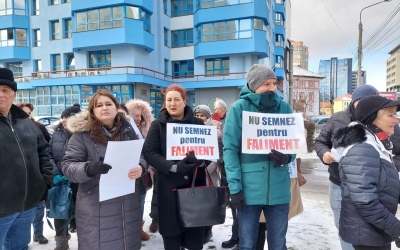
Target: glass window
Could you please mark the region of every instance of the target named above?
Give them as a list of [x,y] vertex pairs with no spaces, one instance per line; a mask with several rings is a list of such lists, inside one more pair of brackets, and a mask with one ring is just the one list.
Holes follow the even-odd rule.
[[27,43],[26,38],[27,40],[26,34],[26,30],[24,29],[15,29],[16,33],[16,46],[22,46],[26,47],[27,45]]
[[257,19],[262,22],[258,24],[252,24],[253,19],[242,19],[240,20],[234,20],[221,22],[209,23],[204,24],[199,26],[198,31],[198,41],[201,42],[220,41],[225,40],[245,38],[249,38],[252,37],[252,33],[253,27],[251,26],[263,27],[263,22],[261,19]]
[[97,9],[93,10],[89,10],[87,13],[88,21],[88,30],[95,30],[99,29],[99,10]]
[[281,56],[276,56],[275,68],[283,68],[283,57]]
[[208,75],[228,74],[229,72],[229,58],[227,57],[223,58],[219,58],[207,59],[205,61],[205,74]]
[[[32,0],[32,15],[39,15],[39,0]],[[1,13],[1,9],[0,11]]]
[[15,46],[21,46],[26,47],[27,45],[26,29],[4,29],[0,31],[0,47]]
[[23,76],[23,71],[22,62],[15,62],[11,63],[7,63],[6,65],[6,68],[10,69],[13,72],[14,76]]
[[180,16],[191,15],[193,14],[193,0],[171,0],[171,16],[174,17]]
[[285,25],[284,24],[283,18],[281,13],[276,13],[275,18],[276,16],[275,24],[281,26]]
[[276,4],[283,4],[283,0],[276,0]]
[[103,50],[101,51],[93,51],[89,52],[89,68],[98,68],[111,67],[111,50]]
[[65,68],[66,70],[75,69],[75,64],[74,53],[66,53],[64,57],[65,57]]
[[33,45],[34,47],[38,47],[41,46],[41,36],[40,29],[35,29],[37,30],[33,30]]
[[38,72],[42,71],[42,63],[40,59],[38,60],[34,60],[34,72]]
[[126,17],[129,18],[135,19],[139,20],[140,19],[139,12],[140,9],[137,7],[130,6],[126,6]]
[[113,7],[112,10],[112,15],[113,19],[112,24],[113,28],[122,27],[123,27],[123,19],[122,21],[123,15],[123,10],[122,6],[117,6],[119,7]]
[[263,21],[264,20],[255,18],[254,21],[254,29],[259,30],[263,30]]
[[282,47],[284,46],[283,36],[278,34],[276,34],[275,37],[275,46]]
[[11,0],[0,0],[0,16],[7,15],[11,15],[13,14],[12,9],[12,5]]
[[71,3],[71,0],[63,0],[63,3]]
[[194,73],[194,60],[187,60],[185,61],[173,61],[172,64],[172,71],[173,76],[178,77],[188,78],[189,77],[193,77]]
[[58,5],[58,0],[49,0],[49,5]]
[[14,15],[25,15],[25,0],[14,0]]
[[98,10],[100,11],[99,12],[100,18],[99,17],[100,22],[99,27],[101,29],[106,29],[111,28],[111,8],[102,8]]
[[87,13],[85,12],[77,12],[76,27],[76,31],[79,32],[86,31],[87,29]]
[[72,38],[72,20],[70,19],[64,19],[64,38]]
[[55,21],[50,21],[51,29],[51,40],[59,40],[60,38],[60,28],[59,21],[57,20]]
[[169,60],[165,59],[164,60],[164,73],[167,74],[168,74],[168,68]]
[[164,45],[168,47],[168,29],[164,28]]
[[163,6],[164,14],[168,15],[167,14],[167,0],[163,0]]
[[60,54],[54,54],[52,55],[51,56],[52,70],[55,71],[61,70],[61,58]]
[[193,29],[186,29],[188,30],[171,31],[171,47],[174,48],[181,47],[192,46],[193,44]]
[[147,12],[142,10],[141,13],[144,26],[144,30],[148,32],[151,32],[151,25],[150,14]]

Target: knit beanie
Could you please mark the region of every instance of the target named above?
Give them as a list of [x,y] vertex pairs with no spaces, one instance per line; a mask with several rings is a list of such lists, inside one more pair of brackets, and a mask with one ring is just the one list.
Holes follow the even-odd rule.
[[62,118],[64,117],[69,118],[69,117],[74,115],[80,112],[81,111],[80,106],[78,103],[76,103],[72,106],[67,108],[62,112],[61,117]]
[[253,93],[261,84],[270,79],[277,79],[276,76],[275,72],[270,68],[264,65],[260,64],[254,64],[249,70],[247,74],[247,81],[248,87]]
[[198,105],[194,110],[195,116],[197,113],[201,113],[207,117],[208,120],[211,116],[211,112],[210,108],[206,105]]
[[353,103],[358,100],[369,96],[375,96],[379,95],[379,94],[378,90],[374,87],[370,85],[361,85],[354,90],[352,94],[352,102],[350,103]]
[[384,97],[380,96],[370,96],[362,99],[358,104],[355,110],[355,117],[357,120],[365,125],[370,125],[374,122],[377,117],[378,111],[382,109],[397,106],[397,111],[399,111],[400,107],[400,100],[398,100],[394,101]]
[[6,68],[0,68],[0,85],[5,85],[9,87],[15,91],[16,93],[17,89],[17,84],[14,80],[13,72],[10,69]]

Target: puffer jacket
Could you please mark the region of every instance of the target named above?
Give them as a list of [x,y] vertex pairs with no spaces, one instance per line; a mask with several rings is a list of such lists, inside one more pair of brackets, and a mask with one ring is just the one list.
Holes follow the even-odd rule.
[[0,114],[0,216],[10,215],[17,212],[23,212],[35,207],[47,190],[53,185],[52,170],[52,165],[48,153],[48,144],[40,131],[34,122],[28,118],[28,115],[21,109],[14,105],[10,109],[12,124],[10,125],[6,117]]
[[61,164],[64,156],[67,149],[68,141],[70,136],[68,131],[64,129],[64,128],[61,122],[55,129],[55,130],[49,144],[50,148],[49,152],[51,161],[53,164],[53,173],[54,175],[59,174],[63,175],[61,168]]
[[[68,143],[67,150],[62,163],[62,171],[67,178],[75,183],[79,183],[76,206],[76,216],[77,230],[79,241],[79,250],[94,250],[92,249],[107,250],[111,249],[115,250],[136,249],[141,249],[141,216],[140,201],[138,189],[138,182],[135,182],[135,193],[104,201],[99,203],[99,188],[100,174],[93,177],[86,176],[86,168],[92,161],[96,161],[105,156],[106,149],[106,145],[94,141],[90,135],[90,129],[87,123],[89,112],[81,112],[69,118],[67,127],[73,134]],[[123,119],[122,132],[123,130],[123,140],[136,140],[137,136],[129,122]],[[144,167],[145,162],[141,159],[140,164]],[[105,133],[106,139],[111,139]]]
[[[286,204],[290,202],[290,178],[287,164],[281,167],[276,167],[267,154],[245,154],[241,153],[242,141],[242,115],[243,111],[264,113],[287,114],[292,113],[290,106],[280,98],[277,94],[271,95],[267,107],[262,107],[260,95],[249,90],[245,85],[240,92],[240,99],[235,102],[227,112],[223,135],[224,155],[225,168],[230,191],[231,195],[242,191],[247,205],[269,205]],[[296,158],[294,154],[291,154],[291,162]]]
[[343,156],[339,162],[339,167],[342,195],[339,233],[341,238],[345,241],[354,245],[377,246],[385,246],[389,244],[394,240],[398,239],[400,235],[400,221],[395,217],[400,195],[400,184],[398,172],[391,160],[391,155],[384,147],[377,137],[368,130],[365,129],[364,125],[353,123],[348,126],[337,131],[333,139],[333,146]]

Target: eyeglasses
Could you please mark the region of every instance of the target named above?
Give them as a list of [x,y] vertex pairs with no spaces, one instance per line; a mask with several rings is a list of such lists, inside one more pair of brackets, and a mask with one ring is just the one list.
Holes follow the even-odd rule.
[[2,89],[0,89],[0,92],[4,94],[5,95],[9,95],[15,92],[11,89],[5,88]]

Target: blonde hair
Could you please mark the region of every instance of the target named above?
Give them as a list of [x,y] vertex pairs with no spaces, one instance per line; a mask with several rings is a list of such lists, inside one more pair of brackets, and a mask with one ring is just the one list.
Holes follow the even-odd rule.
[[377,114],[377,118],[375,119],[377,119],[385,114],[390,113],[396,113],[397,109],[397,106],[393,106],[393,107],[384,108],[379,110]]

